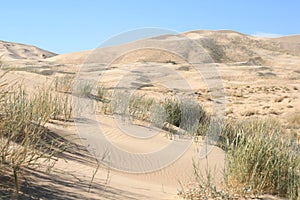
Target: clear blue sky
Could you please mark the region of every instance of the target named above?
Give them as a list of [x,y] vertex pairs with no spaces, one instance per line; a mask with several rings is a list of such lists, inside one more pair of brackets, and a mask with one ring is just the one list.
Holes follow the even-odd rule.
[[208,29],[212,30],[227,29],[234,30],[248,34],[277,34],[281,35],[296,34],[300,34],[300,1],[296,0],[253,0],[249,1],[239,0],[155,0],[48,0],[34,0],[20,1],[8,0],[0,2],[0,40],[10,41],[30,44],[58,53],[64,53],[96,48],[100,44],[105,40],[118,33],[144,27],[157,27],[171,29],[180,32],[199,29]]

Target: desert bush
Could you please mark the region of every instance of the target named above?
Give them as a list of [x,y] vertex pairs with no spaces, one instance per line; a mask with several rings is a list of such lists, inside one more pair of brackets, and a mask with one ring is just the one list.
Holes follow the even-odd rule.
[[151,105],[153,104],[154,100],[153,98],[147,97],[145,96],[147,95],[133,94],[130,97],[130,94],[122,91],[118,91],[114,93],[113,99],[111,102],[112,112],[115,114],[120,115],[126,117],[130,117],[132,121],[136,120],[140,120],[148,122],[150,122],[150,115]]
[[52,70],[42,70],[37,73],[45,76],[49,76],[54,74],[56,72]]
[[188,133],[196,135],[198,132],[199,128],[203,127],[202,126],[207,124],[207,115],[205,110],[199,104],[199,103],[194,100],[190,98],[184,98],[180,99],[180,128],[181,128],[187,131]]

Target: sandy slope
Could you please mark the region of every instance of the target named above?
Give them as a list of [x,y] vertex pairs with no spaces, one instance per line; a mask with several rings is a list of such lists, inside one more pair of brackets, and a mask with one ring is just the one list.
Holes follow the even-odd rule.
[[[55,56],[34,47],[0,42],[0,54],[4,55],[2,68],[12,70],[3,78],[9,83],[13,84],[17,82],[22,84],[30,91],[35,91],[39,88],[52,83],[55,78],[67,76],[74,77],[84,61],[87,67],[84,76],[101,75],[101,84],[112,87],[116,85],[124,77],[131,73],[139,74],[136,69],[157,69],[140,75],[133,80],[135,84],[143,86],[139,92],[143,92],[151,96],[161,96],[174,95],[181,86],[180,77],[190,85],[196,98],[206,110],[211,111],[213,105],[218,105],[221,99],[213,98],[213,90],[207,86],[207,81],[218,79],[220,74],[226,99],[225,117],[236,119],[256,117],[262,118],[274,117],[289,127],[289,117],[300,110],[300,61],[298,43],[298,36],[286,38],[268,39],[261,39],[231,31],[194,31],[183,34],[179,37],[169,36],[162,36],[134,42],[116,47],[108,47],[94,51],[87,51]],[[199,159],[200,144],[193,143],[181,158],[162,170],[151,173],[139,174],[132,174],[106,168],[102,165],[95,177],[90,192],[88,192],[89,184],[97,165],[94,157],[87,151],[78,138],[77,129],[74,124],[62,125],[48,124],[49,128],[56,134],[66,137],[72,143],[70,149],[62,155],[50,174],[40,171],[31,171],[33,179],[33,187],[29,188],[28,192],[44,199],[176,199],[176,192],[180,187],[178,180],[187,183],[193,178],[192,158],[198,160],[204,171],[207,164],[206,159]],[[163,148],[172,142],[166,137],[164,131],[146,141],[125,135],[110,116],[97,115],[105,135],[114,145],[131,153],[147,153]],[[215,67],[219,74],[207,74],[206,81],[196,68],[188,63],[197,59],[196,47],[189,40],[195,40],[201,44],[206,54],[200,60],[211,63],[205,65],[201,72],[205,74],[211,67]],[[215,147],[208,157],[208,166],[212,169],[216,168],[215,175],[217,179],[221,177],[221,173],[224,163],[224,153],[219,149]],[[151,49],[140,49],[149,45],[155,47],[172,48],[173,52]],[[134,160],[126,159],[123,164],[127,166],[135,166]],[[300,135],[299,128],[289,128],[291,133]],[[133,126],[130,130],[147,129],[147,127],[138,127]],[[179,53],[187,57],[176,56],[174,52]],[[151,78],[155,79],[156,83],[148,82]],[[42,55],[46,55],[47,59],[40,59]],[[98,137],[96,131],[93,136]],[[293,44],[291,49],[288,44]]]
[[[200,144],[193,143],[181,157],[162,169],[149,173],[134,174],[107,168],[102,164],[94,179],[89,193],[89,185],[97,165],[95,158],[82,145],[82,141],[78,138],[77,129],[74,124],[65,125],[47,124],[48,128],[56,134],[65,137],[73,143],[67,151],[63,153],[50,174],[46,173],[42,170],[28,172],[33,180],[28,189],[28,195],[38,196],[45,199],[177,199],[177,191],[181,189],[180,182],[184,185],[194,180],[193,171],[193,159],[197,162],[204,173],[208,163],[215,176],[217,183],[222,176],[222,172],[224,164],[224,152],[215,146],[206,159],[199,159],[201,150],[204,147]],[[117,125],[111,116],[98,115],[97,118],[101,124],[102,130],[106,137],[116,146],[132,153],[146,153],[155,151],[163,148],[172,142],[167,136],[165,131],[160,130],[159,134],[146,140],[133,138],[125,134]],[[51,77],[29,72],[19,71],[12,71],[5,75],[5,81],[13,84],[18,83],[25,85],[27,91],[32,92],[51,83]],[[131,128],[132,132],[143,130],[148,131],[149,127],[133,126]],[[129,166],[135,162],[125,158],[125,163],[120,163]],[[82,137],[83,141],[87,139]]]
[[9,60],[24,59],[39,60],[51,57],[56,55],[57,54],[44,50],[43,50],[34,46],[16,43],[3,41],[0,40],[0,57],[4,60]]
[[[184,154],[181,158],[173,163],[169,166],[161,170],[150,173],[135,174],[118,171],[112,169],[110,170],[102,166],[96,175],[92,186],[91,193],[87,192],[88,188],[88,184],[95,169],[95,160],[90,156],[80,157],[72,159],[68,159],[67,162],[60,160],[56,165],[54,174],[59,175],[64,174],[62,178],[71,182],[75,182],[74,185],[81,183],[86,185],[80,191],[74,190],[70,187],[62,186],[66,189],[61,188],[61,190],[66,190],[68,195],[84,195],[85,198],[94,199],[108,199],[106,198],[116,199],[120,198],[125,199],[177,199],[176,195],[177,189],[181,189],[179,179],[183,185],[194,179],[193,178],[192,157],[196,161],[199,156],[200,144],[193,144]],[[137,141],[121,132],[115,125],[113,118],[106,116],[99,116],[104,132],[108,138],[121,148],[126,149],[136,153],[140,151],[146,152],[147,150],[160,149],[162,145],[171,142],[162,133],[148,142],[144,140]],[[208,160],[209,166],[214,166],[211,170],[216,170],[215,174],[216,182],[221,177],[223,166],[224,153],[220,150],[216,146],[209,155]],[[63,135],[68,135],[75,132],[75,127],[71,127],[67,130],[49,125],[57,132]],[[207,164],[206,159],[201,159],[198,164],[202,168],[204,174]],[[77,150],[77,154],[82,152]],[[88,153],[83,151],[83,153],[88,155]],[[128,164],[132,161],[127,160]],[[116,193],[112,194],[115,189]],[[78,135],[74,135],[74,139]],[[73,175],[75,177],[69,177]]]
[[174,61],[178,63],[186,62],[182,60],[182,58],[191,62],[198,59],[205,52],[209,54],[209,58],[205,56],[200,59],[205,62],[211,62],[211,61],[220,63],[241,62],[246,62],[257,57],[261,57],[262,59],[260,64],[266,63],[270,60],[266,57],[270,54],[282,54],[289,53],[298,56],[300,55],[299,39],[299,35],[287,37],[267,39],[263,38],[258,38],[232,31],[192,31],[181,34],[161,36],[136,41],[116,46],[100,48],[90,51],[79,52],[57,56],[50,58],[51,61],[55,61],[61,63],[74,63],[78,61],[85,62],[109,63],[113,61],[116,63],[152,62],[161,62]]

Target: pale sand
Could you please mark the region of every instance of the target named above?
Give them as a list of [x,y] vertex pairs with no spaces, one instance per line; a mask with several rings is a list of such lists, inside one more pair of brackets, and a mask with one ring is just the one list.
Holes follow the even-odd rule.
[[[289,125],[289,117],[300,110],[300,51],[297,46],[298,36],[274,39],[263,39],[245,35],[231,31],[195,31],[184,34],[191,39],[196,40],[206,38],[212,39],[219,45],[224,45],[226,50],[220,57],[205,46],[206,49],[218,63],[205,66],[216,67],[222,80],[226,97],[226,118],[240,119],[247,118],[276,118],[285,125]],[[212,94],[201,74],[182,59],[162,51],[157,52],[149,49],[127,54],[116,59],[112,65],[105,64],[113,58],[112,52],[121,53],[128,49],[149,44],[149,41],[145,40],[118,47],[108,47],[96,52],[103,56],[98,60],[92,56],[86,57],[91,51],[80,52],[56,56],[46,59],[40,59],[40,54],[22,54],[24,46],[14,46],[13,50],[0,52],[5,60],[4,67],[12,70],[4,78],[9,84],[21,83],[28,91],[33,92],[52,83],[55,77],[61,77],[67,75],[73,76],[75,72],[79,70],[82,62],[98,61],[103,64],[95,67],[91,73],[98,75],[105,69],[105,75],[102,76],[101,83],[108,86],[115,86],[122,77],[132,70],[146,66],[163,67],[174,71],[178,74],[166,74],[166,76],[156,77],[158,83],[140,90],[152,96],[167,95],[175,94],[172,90],[181,87],[180,82],[176,82],[180,76],[197,92],[196,97],[206,110],[211,111],[213,103],[220,99],[212,99]],[[89,194],[88,186],[96,166],[95,159],[81,147],[74,147],[73,152],[65,154],[64,159],[59,159],[50,175],[40,172],[41,177],[32,174],[37,185],[46,185],[50,193],[57,192],[57,198],[63,196],[75,199],[85,198],[96,199],[172,199],[176,198],[177,189],[181,189],[178,180],[185,184],[193,179],[192,158],[199,158],[199,152],[200,144],[193,144],[183,156],[171,165],[157,172],[142,174],[132,174],[111,170],[109,174],[109,181],[105,185],[108,169],[102,166],[96,175]],[[146,153],[155,151],[164,147],[171,142],[163,132],[147,140],[133,138],[123,133],[116,125],[110,116],[97,115],[106,136],[115,145],[129,152],[140,153]],[[224,153],[217,147],[209,154],[208,161],[209,167],[213,170],[216,166],[216,183],[222,176],[222,171],[224,164]],[[76,128],[72,123],[67,126],[49,124],[49,128],[60,135],[67,136],[80,145],[77,135]],[[174,50],[189,55],[189,59],[194,60],[197,55],[193,53],[193,47],[186,43],[182,43]],[[165,42],[165,48],[174,45],[174,36],[158,37]],[[300,134],[300,129],[286,128],[293,134]],[[206,159],[201,159],[200,164],[204,170],[207,164]],[[22,68],[35,66],[35,68],[27,71]],[[174,61],[178,64],[164,63],[169,60]],[[143,78],[139,83],[146,84],[147,80]],[[33,59],[19,59],[29,55]],[[216,78],[214,73],[209,79]],[[25,47],[30,51],[37,51],[30,48]],[[258,56],[263,59],[252,59]],[[51,75],[40,75],[47,72]],[[129,161],[124,165],[131,165]]]
[[[222,172],[224,165],[224,155],[223,151],[216,147],[210,152],[207,159],[199,159],[199,151],[202,145],[193,143],[188,149],[178,160],[161,170],[150,173],[135,174],[118,171],[112,169],[108,173],[108,169],[101,166],[101,168],[96,175],[94,181],[92,188],[92,194],[87,192],[87,188],[82,188],[81,194],[87,198],[106,199],[106,195],[112,195],[109,190],[120,190],[121,192],[110,198],[135,199],[175,199],[177,198],[176,194],[177,190],[181,190],[180,182],[184,185],[194,180],[192,162],[192,157],[197,163],[197,159],[204,175],[208,161],[208,163],[215,177],[215,180],[218,184],[222,176]],[[101,126],[109,139],[117,146],[123,149],[133,152],[150,152],[153,150],[162,148],[165,144],[170,143],[170,140],[168,139],[161,133],[149,141],[147,140],[139,140],[128,136],[121,132],[114,124],[113,118],[106,116],[99,116],[100,118]],[[65,179],[77,182],[79,181],[71,177],[73,175],[82,180],[87,184],[90,180],[94,170],[95,170],[95,161],[91,161],[87,159],[85,163],[77,162],[74,160],[68,160],[67,163],[61,160],[55,165],[55,170],[59,173],[72,175],[66,176]],[[63,135],[76,132],[74,126],[73,128],[69,127],[70,130],[59,130],[63,128],[56,127],[54,130],[61,133]],[[80,192],[70,188],[65,188],[76,195]],[[103,189],[97,188],[100,185],[105,188],[106,186],[108,191],[103,191]],[[109,176],[109,181],[106,185],[105,183],[108,174]],[[125,163],[123,164],[130,164],[131,160],[126,161],[130,163]],[[131,193],[128,197],[126,193]],[[76,134],[73,139],[77,137]]]

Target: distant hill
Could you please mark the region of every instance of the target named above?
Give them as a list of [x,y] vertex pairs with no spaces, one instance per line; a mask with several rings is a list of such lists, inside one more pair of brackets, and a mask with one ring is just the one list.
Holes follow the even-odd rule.
[[[108,63],[114,59],[115,64],[116,63],[149,62],[184,62],[182,58],[171,52],[168,52],[163,49],[171,49],[175,52],[185,56],[189,62],[197,60],[200,54],[198,46],[200,45],[204,51],[208,53],[210,57],[209,62],[223,63],[242,62],[258,65],[263,63],[272,57],[278,54],[290,54],[296,56],[300,56],[300,49],[299,40],[300,36],[290,36],[278,38],[260,38],[228,30],[215,31],[201,30],[197,30],[175,35],[164,35],[152,38],[143,39],[125,44],[88,51],[60,55],[50,58],[49,60],[63,63],[80,64],[83,62],[87,62]],[[117,55],[123,55],[117,58],[116,57]],[[162,47],[160,48],[150,48],[152,47]],[[208,58],[203,58],[204,60]]]
[[25,59],[36,60],[48,58],[53,56],[57,55],[57,54],[44,50],[34,46],[16,43],[3,41],[0,40],[0,58],[3,60],[7,60],[9,61],[19,59]]
[[[208,30],[196,30],[176,35],[164,35],[156,37],[143,39],[120,45],[101,48],[98,49],[58,55],[54,53],[29,45],[0,41],[0,56],[1,60],[39,60],[44,59],[47,61],[65,64],[82,64],[83,62],[92,63],[109,63],[113,61],[115,63],[154,62],[160,62],[165,63],[170,62],[174,63],[191,62],[199,60],[199,56],[203,56],[200,60],[205,62],[228,63],[242,62],[251,65],[261,65],[272,61],[272,57],[281,54],[288,54],[294,56],[300,56],[300,35],[287,36],[276,38],[260,38],[229,30],[212,31]],[[184,58],[177,55],[184,55]]]
[[286,36],[272,39],[275,41],[279,42],[281,46],[281,48],[292,54],[294,54],[300,56],[300,35],[293,35],[289,36]]

